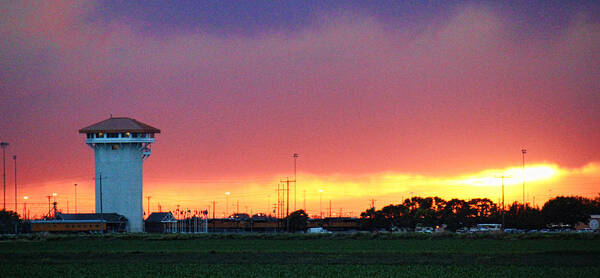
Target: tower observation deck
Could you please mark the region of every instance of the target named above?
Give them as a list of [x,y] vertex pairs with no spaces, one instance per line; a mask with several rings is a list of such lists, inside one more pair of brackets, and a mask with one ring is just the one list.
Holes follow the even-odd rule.
[[94,150],[95,158],[95,199],[97,213],[118,213],[128,218],[127,231],[132,232],[143,232],[143,173],[142,169],[143,161],[151,155],[150,145],[155,141],[155,134],[160,132],[160,130],[131,118],[121,117],[112,117],[105,120],[81,129],[78,132],[86,134],[86,144]]

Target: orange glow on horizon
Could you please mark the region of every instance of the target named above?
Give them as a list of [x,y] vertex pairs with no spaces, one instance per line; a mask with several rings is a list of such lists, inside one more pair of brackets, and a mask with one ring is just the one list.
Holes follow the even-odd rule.
[[[375,199],[377,208],[390,204],[396,204],[407,198],[414,196],[426,197],[431,196],[438,196],[445,199],[458,198],[464,199],[481,198],[488,198],[495,202],[499,202],[501,180],[497,176],[504,175],[510,177],[504,179],[506,204],[522,200],[522,190],[523,174],[521,167],[515,166],[499,169],[487,169],[475,173],[451,176],[430,176],[402,173],[389,172],[366,175],[344,175],[338,174],[322,176],[299,172],[296,196],[296,209],[304,209],[304,202],[309,215],[319,215],[320,199],[322,197],[324,216],[329,212],[329,200],[332,201],[332,214],[347,216],[357,216],[369,207],[371,199]],[[151,195],[150,204],[151,210],[174,211],[178,206],[182,209],[201,210],[208,209],[212,217],[212,201],[216,202],[216,217],[225,217],[225,203],[229,204],[228,212],[253,213],[261,212],[274,215],[273,208],[277,202],[277,185],[279,177],[271,178],[240,178],[236,180],[188,180],[180,182],[154,181],[150,179],[145,181],[144,196]],[[586,197],[598,197],[597,181],[600,177],[600,163],[592,163],[580,168],[573,169],[561,168],[556,164],[538,163],[525,166],[526,202],[540,206],[549,198],[559,195],[580,195]],[[32,218],[38,218],[48,211],[48,196],[57,200],[59,208],[66,213],[69,202],[69,212],[74,213],[74,199],[73,184],[78,182],[78,212],[92,212],[94,208],[93,181],[69,181],[70,186],[47,183],[35,192],[23,191],[29,198],[27,206]],[[294,209],[293,189],[290,185],[290,210]],[[147,200],[144,199],[143,211],[147,210]],[[41,194],[36,192],[57,192],[56,196],[52,193]]]

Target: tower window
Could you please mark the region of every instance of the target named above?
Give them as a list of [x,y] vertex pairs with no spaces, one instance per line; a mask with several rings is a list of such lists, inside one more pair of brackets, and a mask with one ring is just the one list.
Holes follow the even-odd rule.
[[117,133],[108,133],[107,136],[109,138],[118,138],[119,136],[119,134]]
[[113,144],[112,146],[112,150],[118,150],[119,146],[117,144]]

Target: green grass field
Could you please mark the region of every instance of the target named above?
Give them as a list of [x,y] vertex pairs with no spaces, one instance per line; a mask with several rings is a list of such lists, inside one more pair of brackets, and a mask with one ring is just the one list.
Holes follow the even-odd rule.
[[573,277],[596,276],[600,271],[600,241],[597,237],[565,237],[557,236],[533,238],[489,238],[361,236],[305,236],[251,235],[175,236],[118,235],[114,236],[63,236],[4,238],[0,241],[0,275],[7,277],[185,277],[201,276],[222,277],[279,277],[283,276],[300,277],[482,277]]

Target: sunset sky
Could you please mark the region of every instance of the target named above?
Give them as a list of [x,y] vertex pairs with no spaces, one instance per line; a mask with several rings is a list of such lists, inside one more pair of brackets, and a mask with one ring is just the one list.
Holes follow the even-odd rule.
[[151,210],[174,210],[177,205],[194,210],[207,209],[214,199],[219,217],[239,202],[240,212],[264,212],[276,202],[279,179],[293,178],[293,153],[298,153],[297,208],[303,208],[304,197],[310,215],[328,209],[330,199],[334,213],[358,215],[374,198],[377,208],[413,196],[428,196],[500,199],[500,175],[512,176],[505,180],[507,204],[522,199],[522,148],[526,148],[526,201],[540,206],[552,195],[598,196],[600,189],[600,2],[591,1],[430,1],[270,1],[105,1],[83,2],[41,1],[1,1],[0,8],[0,141],[11,143],[6,150],[7,209],[14,209],[14,164],[12,156],[17,154],[19,213],[23,210],[23,196],[27,195],[32,217],[47,212],[47,195],[57,192],[60,209],[74,211],[74,183],[78,183],[78,212],[94,210],[94,154],[77,130],[115,115],[134,118],[162,130],[144,167],[144,196],[151,196]]

